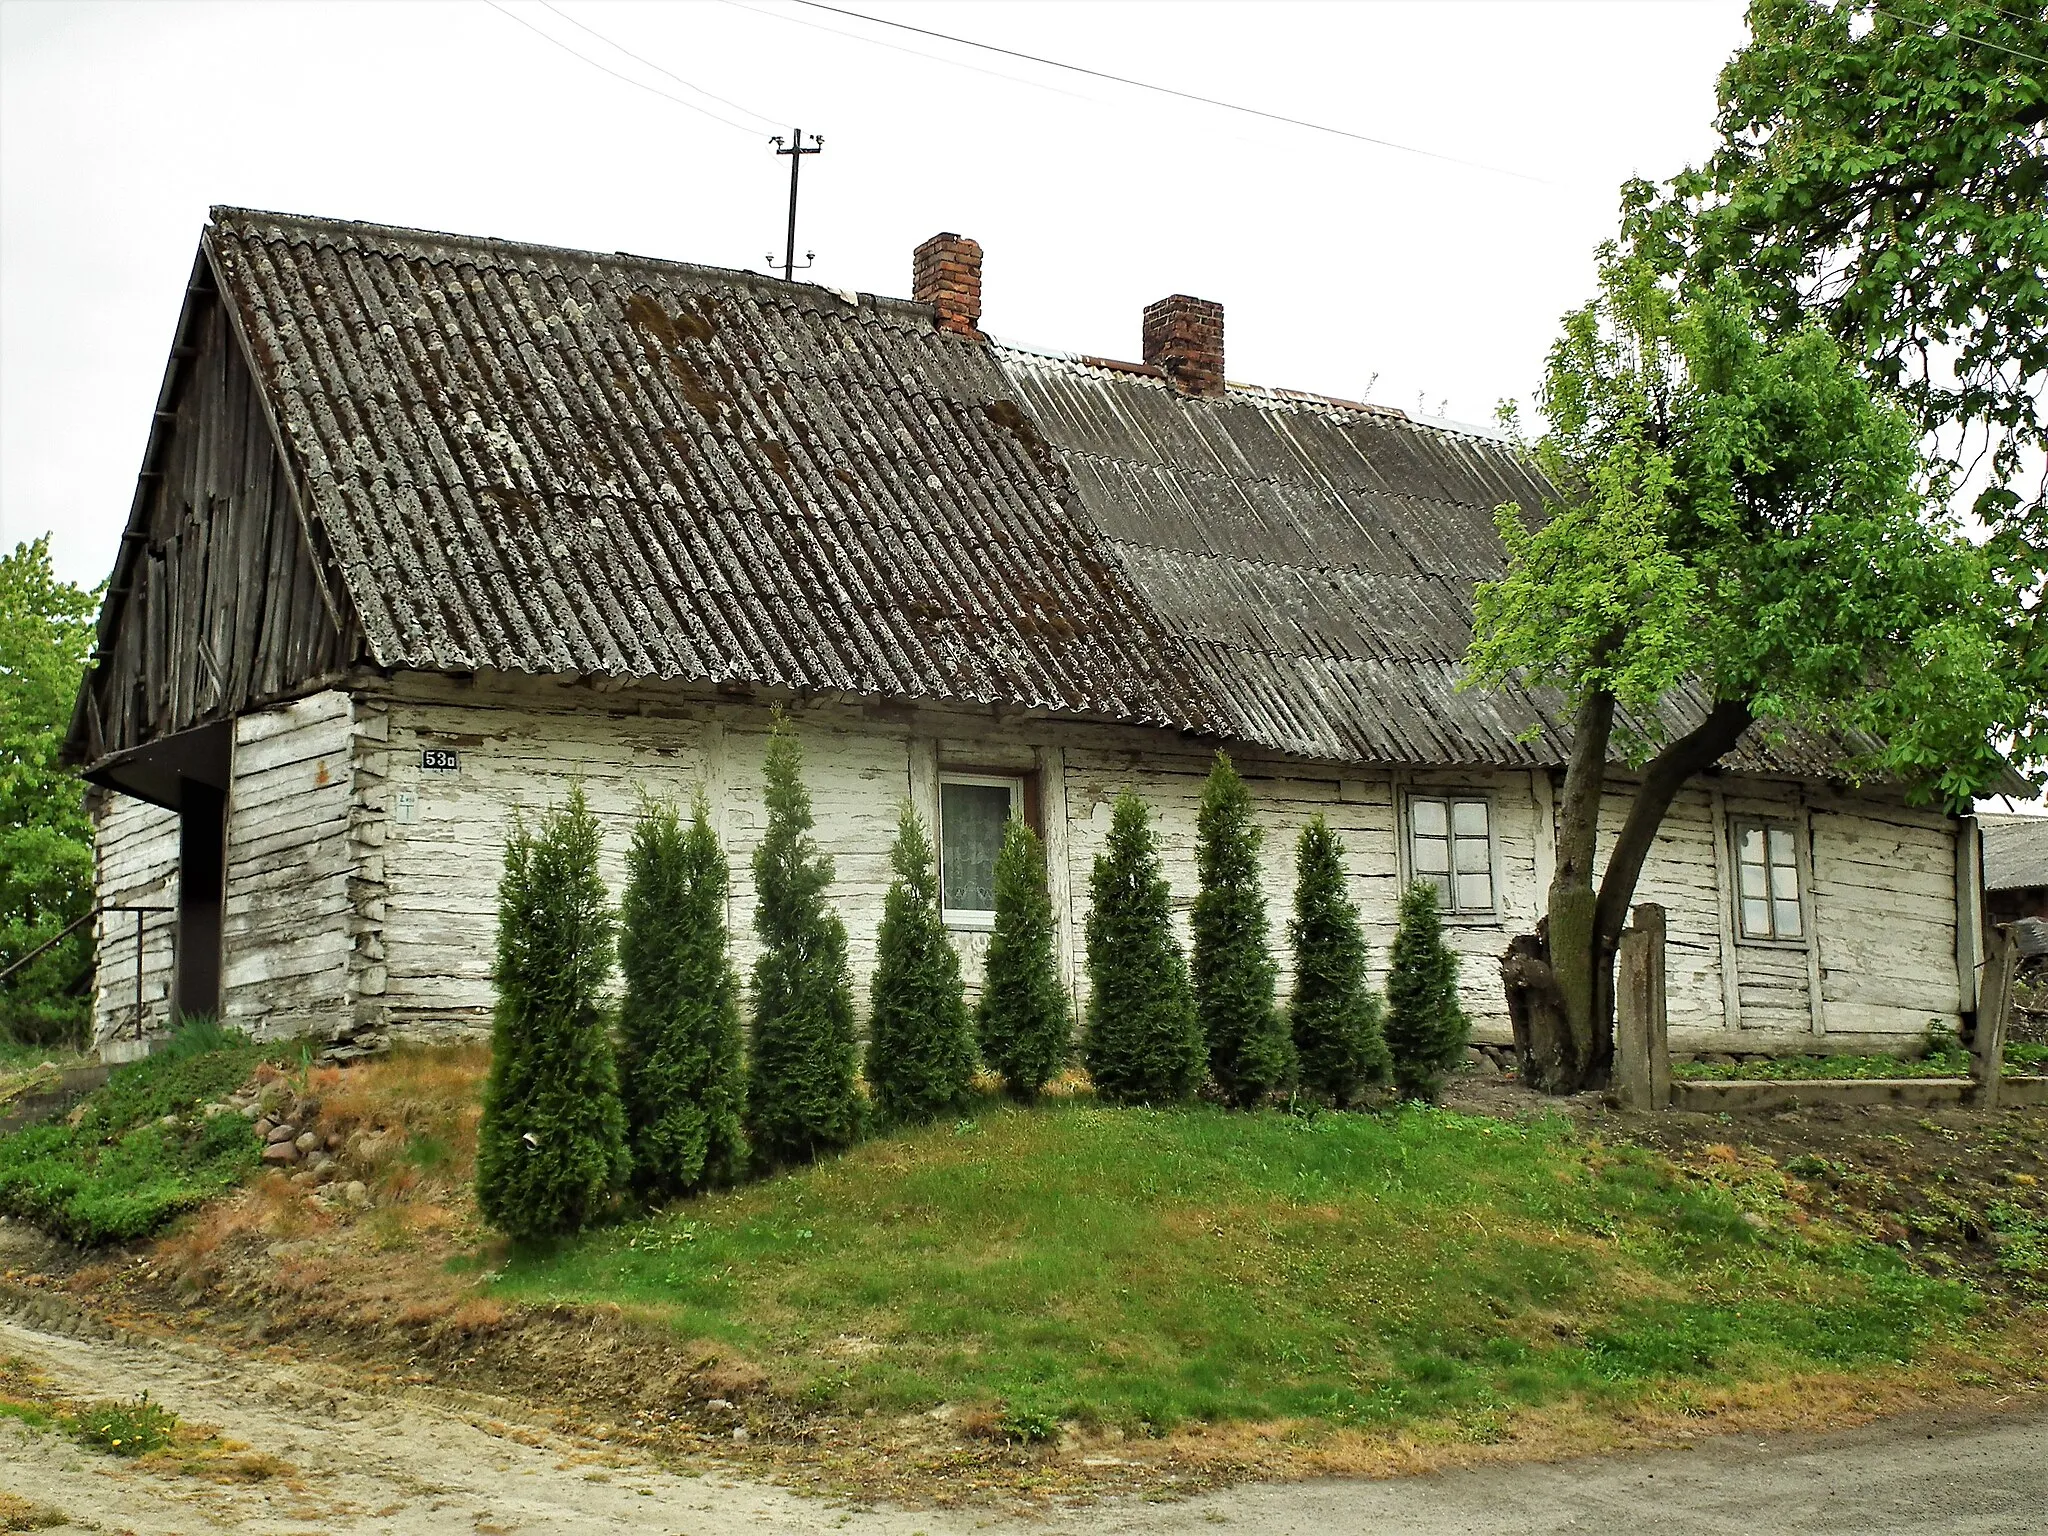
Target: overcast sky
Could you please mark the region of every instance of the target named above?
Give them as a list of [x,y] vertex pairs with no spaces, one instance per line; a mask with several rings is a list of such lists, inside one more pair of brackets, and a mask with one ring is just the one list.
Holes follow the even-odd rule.
[[[60,574],[90,584],[110,570],[196,242],[210,204],[226,203],[758,268],[782,240],[787,168],[765,141],[774,124],[824,133],[825,153],[806,162],[799,243],[815,249],[818,282],[907,296],[911,248],[942,228],[974,236],[985,246],[985,327],[1007,340],[1131,359],[1146,302],[1182,290],[1226,305],[1229,376],[1487,421],[1501,396],[1527,394],[1560,313],[1589,294],[1592,249],[1613,227],[1616,187],[1628,174],[1669,175],[1709,147],[1715,73],[1743,35],[1736,0],[1307,4],[846,2],[846,8],[1338,127],[1428,156],[1236,115],[775,0],[371,3],[104,4],[0,2],[0,535],[7,545],[49,530]],[[728,118],[719,122],[601,73],[531,30]],[[577,22],[733,105],[708,100],[616,51]]]

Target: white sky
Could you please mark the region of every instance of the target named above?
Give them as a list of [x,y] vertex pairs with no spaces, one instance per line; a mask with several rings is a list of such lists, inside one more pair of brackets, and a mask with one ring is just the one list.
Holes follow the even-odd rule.
[[[687,96],[562,18],[565,14],[773,123],[824,133],[826,153],[805,163],[799,244],[817,249],[816,280],[906,296],[913,245],[942,228],[974,236],[986,247],[984,327],[1010,341],[1135,359],[1142,306],[1178,290],[1224,303],[1231,378],[1357,397],[1483,423],[1501,396],[1527,394],[1560,314],[1588,296],[1593,246],[1611,232],[1622,178],[1668,175],[1709,149],[1715,73],[1743,36],[1739,0],[1303,4],[847,2],[850,8],[1242,103],[1521,173],[1518,177],[1288,128],[767,0],[504,2],[517,16],[622,70]],[[755,268],[782,243],[787,163],[770,155],[765,129],[738,131],[598,73],[479,0],[406,3],[0,3],[0,543],[50,532],[60,575],[93,584],[110,570],[195,245],[210,204],[230,203]]]

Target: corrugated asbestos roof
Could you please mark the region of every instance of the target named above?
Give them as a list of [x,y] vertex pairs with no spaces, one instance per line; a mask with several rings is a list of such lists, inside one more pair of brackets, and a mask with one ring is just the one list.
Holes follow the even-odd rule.
[[1018,427],[1008,385],[985,345],[938,333],[926,308],[730,271],[217,208],[207,239],[224,292],[245,330],[258,376],[379,665],[740,681],[825,691],[1007,703],[1209,731],[1219,724],[1188,664],[1077,508],[1058,463]]
[[[1472,587],[1506,570],[1493,510],[1506,502],[1540,509],[1547,487],[1506,443],[1470,432],[1433,427],[1389,411],[1233,384],[1221,400],[1189,400],[1148,372],[1018,347],[1001,348],[1001,361],[1038,428],[1059,451],[1093,520],[1115,546],[1132,578],[1184,646],[1238,738],[1321,758],[1421,764],[1556,765],[1568,756],[1569,714],[1554,694],[1456,690],[1471,631]],[[1836,756],[1816,740],[1752,732],[1727,762],[1734,769],[1801,774],[1823,773]],[[1702,716],[1698,701],[1673,707],[1666,725],[1683,730]]]
[[[374,660],[384,666],[736,681],[862,695],[997,703],[1154,724],[1330,760],[1501,765],[1562,763],[1569,731],[1555,698],[1455,691],[1474,585],[1504,568],[1491,510],[1504,501],[1540,506],[1545,489],[1505,443],[1408,421],[1397,412],[1233,385],[1220,400],[1187,399],[1149,371],[943,334],[926,307],[729,270],[224,208],[215,210],[206,246]],[[1814,744],[1766,744],[1753,732],[1729,767],[1818,774],[1831,756]]]
[[1984,886],[1988,892],[2048,886],[2048,815],[1980,815],[1978,819],[1981,831]]

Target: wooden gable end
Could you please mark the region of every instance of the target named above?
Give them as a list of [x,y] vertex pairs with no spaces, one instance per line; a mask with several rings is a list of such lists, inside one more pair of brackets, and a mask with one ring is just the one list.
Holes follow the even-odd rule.
[[358,648],[338,582],[328,581],[309,541],[289,469],[204,255],[196,267],[158,405],[133,508],[101,615],[98,647],[82,691],[66,750],[95,779],[156,798],[142,783],[128,784],[119,764],[154,744],[330,682]]

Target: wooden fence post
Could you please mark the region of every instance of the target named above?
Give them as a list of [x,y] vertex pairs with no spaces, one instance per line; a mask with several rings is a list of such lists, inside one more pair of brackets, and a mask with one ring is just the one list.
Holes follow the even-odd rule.
[[1972,1100],[1976,1108],[1993,1109],[2000,1107],[2003,1057],[2018,951],[2011,929],[1993,924],[1985,934],[1985,972],[1979,989],[1975,1028],[1971,1040],[1971,1074],[1975,1085]]
[[1644,904],[1634,907],[1634,922],[1621,938],[1617,959],[1614,1091],[1624,1109],[1661,1110],[1670,1107],[1671,1093],[1665,965],[1665,915],[1660,905]]

